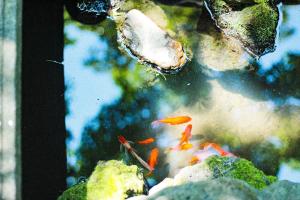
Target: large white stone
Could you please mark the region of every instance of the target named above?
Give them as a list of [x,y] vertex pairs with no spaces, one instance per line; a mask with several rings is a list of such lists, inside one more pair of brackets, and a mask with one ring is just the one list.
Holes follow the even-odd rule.
[[119,40],[124,47],[135,57],[137,57],[139,61],[149,64],[154,67],[164,72],[170,72],[170,73],[178,71],[185,63],[187,58],[183,50],[181,43],[173,39],[163,30],[147,16],[140,11],[136,9],[132,9],[126,14],[124,22],[120,29],[119,34]]

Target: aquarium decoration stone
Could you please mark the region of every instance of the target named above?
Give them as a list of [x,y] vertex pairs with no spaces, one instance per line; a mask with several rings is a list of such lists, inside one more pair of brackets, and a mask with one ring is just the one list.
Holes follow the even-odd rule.
[[160,199],[167,200],[203,200],[207,199],[216,200],[246,200],[244,199],[251,200],[257,200],[257,191],[246,183],[242,181],[236,179],[226,178],[222,178],[214,180],[209,180],[197,182],[192,182],[184,184],[177,186],[167,188],[143,200],[156,200]]
[[167,32],[163,30],[147,16],[139,10],[133,9],[126,13],[125,19],[122,25],[120,26],[118,35],[119,37],[119,41],[124,48],[133,56],[137,58],[141,62],[151,66],[157,69],[162,72],[167,73],[175,73],[179,71],[183,67],[187,60],[183,47],[181,43],[173,39]]
[[82,182],[75,185],[65,191],[57,200],[94,200],[98,199],[105,200],[122,200],[128,197],[140,194],[142,194],[144,189],[144,182],[142,173],[140,173],[138,167],[134,165],[129,166],[125,165],[122,161],[111,160],[109,161],[99,161],[93,172],[86,182]]
[[79,183],[66,190],[58,199],[59,200],[87,200],[87,183],[83,182]]
[[291,199],[295,200],[300,199],[300,184],[287,181],[277,181],[277,178],[273,176],[268,176],[254,166],[250,161],[241,158],[227,157],[213,156],[200,163],[192,166],[188,166],[180,170],[178,174],[173,178],[167,178],[165,179],[157,185],[150,189],[148,196],[143,195],[131,198],[128,199],[133,200],[152,200],[156,199],[173,200],[180,200],[219,199],[237,199],[241,200],[248,199],[258,200],[273,199]]
[[244,181],[232,178],[223,177],[221,178],[215,179],[196,182],[190,182],[175,186],[166,188],[158,192],[148,196],[143,195],[131,198],[128,198],[128,200],[156,200],[160,199],[167,200],[202,200],[207,199],[242,200],[283,200],[287,199],[296,200],[300,200],[300,184],[287,181],[279,181],[275,183],[263,190],[258,190],[252,187]]
[[212,17],[215,21],[217,26],[227,35],[235,38],[240,41],[244,48],[248,50],[252,54],[259,57],[267,53],[275,50],[275,42],[277,33],[276,31],[278,23],[279,17],[279,13],[278,9],[276,5],[273,1],[269,0],[205,0],[206,6],[210,12]]
[[[95,1],[89,0],[80,0],[77,6],[84,16],[91,13],[96,16],[103,14],[107,15],[117,24],[118,40],[121,48],[138,61],[143,64],[151,67],[162,73],[174,74],[178,72],[194,57],[200,67],[220,71],[245,69],[252,61],[251,56],[257,58],[265,54],[275,50],[276,31],[279,19],[278,0],[239,0],[169,1],[129,0],[99,0]],[[215,31],[198,32],[197,28],[209,22],[215,29]],[[207,12],[206,9],[210,14],[209,19],[204,19],[199,14]]]
[[267,186],[276,181],[276,177],[272,176],[268,176],[258,169],[249,161],[241,158],[230,157],[212,156],[204,161],[195,165],[185,167],[179,171],[177,175],[173,179],[169,178],[164,179],[162,182],[150,189],[149,194],[155,193],[164,188],[172,186],[180,185],[185,183],[194,182],[209,180],[218,178],[223,177],[233,178],[242,180],[257,189],[262,189]]
[[108,13],[110,9],[110,1],[108,0],[66,0],[65,3],[66,9],[72,18],[84,24],[92,25],[96,25],[100,23],[106,19],[108,15]]
[[108,11],[110,6],[109,0],[96,0],[92,1],[86,0],[78,0],[77,6],[82,12],[95,13],[95,15],[98,15],[107,14]]
[[266,188],[261,194],[261,199],[280,200],[288,199],[293,200],[300,200],[300,183],[294,183],[289,181],[283,180],[284,181],[279,181]]
[[223,157],[216,156],[209,158],[206,162],[210,169],[213,173],[213,177],[215,178],[224,177],[228,177],[242,180],[246,182],[250,185],[257,189],[263,189],[277,180],[277,178],[273,176],[269,176],[265,175],[262,171],[258,169],[249,161],[245,159],[240,158],[228,157]]

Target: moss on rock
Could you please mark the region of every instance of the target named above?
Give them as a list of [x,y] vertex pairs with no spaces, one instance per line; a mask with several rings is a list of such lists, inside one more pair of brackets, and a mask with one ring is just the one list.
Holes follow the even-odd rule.
[[262,189],[269,185],[277,180],[277,178],[273,176],[269,176],[265,175],[262,171],[256,168],[255,167],[250,161],[241,158],[223,157],[218,156],[214,156],[212,157],[207,159],[207,163],[209,167],[213,172],[213,176],[216,178],[223,177],[228,177],[242,180],[246,182],[250,185],[258,189]]
[[133,165],[129,166],[125,165],[122,161],[111,160],[106,162],[100,161],[95,168],[92,174],[89,178],[87,182],[78,184],[70,188],[63,193],[57,200],[110,200],[112,199],[117,200],[122,200],[130,196],[144,193],[143,192],[144,186],[143,175],[139,171],[137,166]]
[[279,18],[279,12],[277,8],[272,1],[268,0],[256,0],[252,3],[246,5],[241,2],[235,1],[213,0],[206,0],[208,7],[219,28],[227,35],[238,39],[249,52],[255,55],[260,56],[271,51],[274,51],[275,47],[276,30]]
[[191,166],[187,166],[182,169],[178,172],[174,178],[166,178],[160,183],[151,188],[149,192],[150,196],[164,189],[169,187],[181,185],[194,182],[198,182],[212,180],[226,177],[233,179],[238,179],[243,181],[257,189],[262,189],[271,184],[277,180],[277,178],[273,176],[269,176],[265,175],[262,171],[256,168],[250,161],[241,158],[229,157],[213,156],[208,158],[204,161],[200,163]]
[[278,13],[271,7],[267,3],[263,3],[248,7],[243,10],[244,11],[233,13],[235,14],[224,16],[222,19],[225,21],[228,28],[235,30],[236,34],[242,41],[245,45],[249,45],[250,48],[255,48],[254,45],[260,45],[259,49],[260,48],[272,48],[270,42],[274,42],[276,31],[278,17]]
[[80,183],[73,186],[65,191],[58,199],[59,200],[86,200],[87,198],[87,191],[86,187],[88,185],[84,182],[85,183]]

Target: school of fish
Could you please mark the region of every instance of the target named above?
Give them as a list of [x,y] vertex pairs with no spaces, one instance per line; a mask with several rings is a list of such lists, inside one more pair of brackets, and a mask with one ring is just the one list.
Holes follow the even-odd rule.
[[[213,155],[228,156],[235,157],[235,155],[223,149],[218,144],[209,142],[205,142],[200,145],[199,150],[194,153],[189,163],[192,165],[202,161],[208,157]],[[148,160],[148,162],[144,161],[137,153],[135,149],[133,149],[129,142],[126,140],[124,136],[120,135],[118,139],[122,146],[136,159],[149,171],[148,175],[152,174],[158,162],[159,152],[159,148],[153,148],[150,153]],[[172,151],[183,151],[188,150],[193,148],[193,144],[190,141],[192,137],[192,124],[188,124],[185,128],[181,135],[181,137],[178,144],[175,146],[167,149],[167,152]],[[193,119],[188,116],[177,116],[175,117],[169,117],[152,122],[152,126],[156,126],[160,124],[179,125],[184,124],[189,122]],[[155,142],[155,139],[151,137],[137,142],[137,144],[142,145],[147,145]]]

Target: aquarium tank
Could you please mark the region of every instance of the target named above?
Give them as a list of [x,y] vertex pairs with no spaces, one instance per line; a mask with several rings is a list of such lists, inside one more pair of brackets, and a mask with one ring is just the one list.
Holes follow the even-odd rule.
[[141,199],[145,200],[252,199],[299,199],[300,195],[300,0],[67,0],[64,13],[64,63],[67,139],[68,189],[60,195],[59,200],[104,200]]

